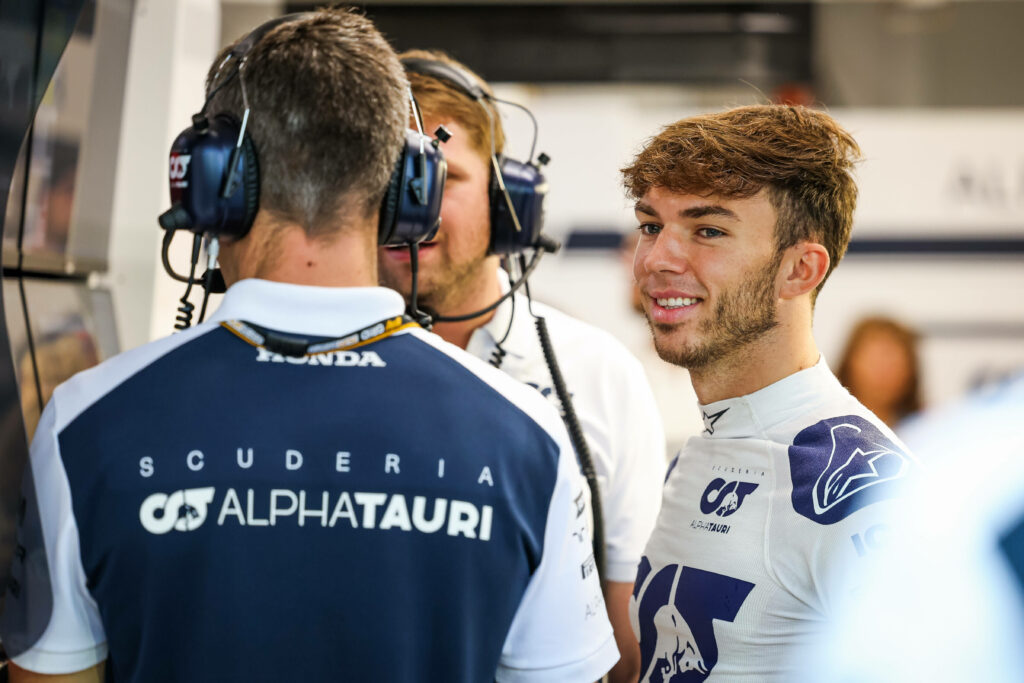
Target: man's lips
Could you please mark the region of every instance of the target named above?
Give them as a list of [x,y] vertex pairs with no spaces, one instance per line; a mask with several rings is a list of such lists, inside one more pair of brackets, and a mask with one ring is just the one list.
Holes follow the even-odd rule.
[[690,293],[677,290],[657,290],[645,293],[649,304],[648,310],[652,322],[661,323],[676,323],[684,321],[693,316],[700,305],[704,302],[704,298]]

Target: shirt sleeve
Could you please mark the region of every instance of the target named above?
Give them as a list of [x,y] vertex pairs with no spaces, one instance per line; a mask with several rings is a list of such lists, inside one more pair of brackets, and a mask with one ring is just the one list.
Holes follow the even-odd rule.
[[87,669],[107,658],[107,644],[97,605],[88,592],[84,570],[81,563],[78,531],[72,507],[70,488],[60,455],[56,429],[57,407],[55,398],[47,406],[38,425],[23,483],[24,506],[18,530],[18,546],[12,566],[12,578],[5,595],[5,608],[0,624],[0,636],[11,660],[26,670],[47,674],[71,673]]
[[618,652],[607,616],[593,556],[588,526],[590,511],[584,489],[586,485],[576,466],[571,450],[563,439],[556,483],[546,521],[542,559],[527,587],[504,644],[496,676],[497,683],[557,683],[592,682],[601,678],[618,660]]
[[854,601],[867,582],[872,560],[888,543],[899,501],[891,499],[873,503],[857,511],[836,524],[824,528],[809,559],[814,593],[813,597],[824,618],[831,620],[844,611]]
[[606,580],[633,584],[644,548],[653,529],[659,512],[666,467],[666,446],[663,425],[652,391],[638,361],[629,357],[626,362],[616,364],[616,372],[602,388],[606,405],[606,418],[612,429],[608,435],[609,474],[599,479],[604,516],[606,556]]

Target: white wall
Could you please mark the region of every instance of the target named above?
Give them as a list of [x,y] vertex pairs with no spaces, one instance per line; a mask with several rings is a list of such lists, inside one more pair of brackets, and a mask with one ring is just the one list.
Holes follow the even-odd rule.
[[[128,349],[170,332],[181,288],[164,276],[160,265],[159,250],[162,233],[156,217],[169,207],[167,162],[170,146],[177,134],[190,124],[190,117],[203,105],[203,84],[208,66],[215,56],[219,37],[219,4],[208,0],[137,0],[132,32],[115,194],[111,239],[110,270],[106,281],[112,289],[121,349]],[[183,236],[177,239],[172,257],[180,270],[187,263],[190,241]]]

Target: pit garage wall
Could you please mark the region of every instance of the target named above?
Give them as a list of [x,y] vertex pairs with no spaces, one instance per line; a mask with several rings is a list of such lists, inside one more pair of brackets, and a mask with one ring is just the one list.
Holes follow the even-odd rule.
[[160,235],[156,218],[167,202],[166,163],[170,143],[202,103],[203,76],[215,50],[219,26],[219,5],[207,0],[0,0],[0,64],[5,96],[0,99],[0,217],[3,221],[3,271],[0,324],[0,597],[7,584],[13,551],[20,484],[27,459],[27,440],[52,389],[72,373],[149,339],[154,293],[162,285],[156,277]]
[[[136,0],[124,95],[124,122],[122,127],[111,229],[110,271],[107,282],[113,293],[118,335],[123,349],[132,348],[172,332],[178,300],[185,288],[164,275],[159,257],[162,234],[156,218],[170,206],[167,167],[170,146],[178,134],[191,124],[191,116],[203,107],[205,75],[216,54],[220,32],[220,4],[211,0]],[[183,234],[172,244],[171,259],[180,272],[187,268],[192,240]]]
[[[24,196],[11,192],[19,173],[18,158],[38,107],[77,22],[83,2],[48,3],[41,0],[10,0],[0,3],[0,77],[5,95],[0,100],[0,217],[20,212]],[[15,535],[20,483],[27,458],[27,435],[21,408],[21,394],[10,341],[8,320],[22,327],[27,326],[22,299],[21,279],[23,228],[22,221],[5,221],[3,252],[4,277],[0,321],[0,589],[6,589],[10,561],[16,544]],[[35,380],[29,378],[36,390]]]

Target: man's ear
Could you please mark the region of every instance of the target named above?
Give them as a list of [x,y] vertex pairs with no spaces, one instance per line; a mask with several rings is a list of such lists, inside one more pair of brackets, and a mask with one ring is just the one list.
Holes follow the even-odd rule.
[[780,272],[781,283],[780,298],[785,299],[792,299],[811,292],[822,282],[828,272],[830,261],[828,253],[824,246],[815,242],[804,241],[790,247],[784,252]]

